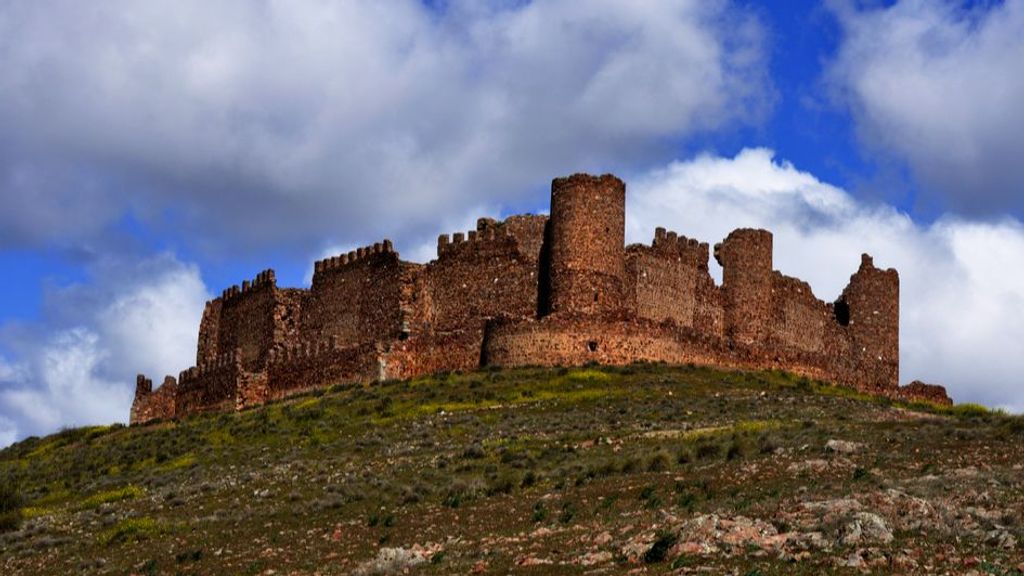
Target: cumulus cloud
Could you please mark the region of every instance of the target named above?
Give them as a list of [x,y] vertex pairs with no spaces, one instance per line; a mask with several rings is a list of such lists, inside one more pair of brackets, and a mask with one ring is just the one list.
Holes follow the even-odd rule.
[[922,185],[921,198],[925,203],[970,215],[1024,214],[1024,198],[1019,191],[1024,178],[1024,164],[1018,160],[1024,152],[1024,77],[1020,72],[1024,56],[1024,1],[982,2],[966,9],[959,1],[901,0],[886,7],[859,10],[850,2],[831,2],[844,32],[838,53],[826,76],[852,111],[861,136],[871,147],[904,159]]
[[135,374],[140,371],[152,375],[173,374],[194,362],[198,323],[207,294],[196,267],[183,264],[168,254],[130,263],[107,259],[93,264],[91,281],[56,289],[47,296],[46,319],[31,325],[8,324],[0,327],[0,344],[11,353],[8,360],[0,359],[0,445],[31,434],[49,433],[66,426],[125,421],[132,400]]
[[[948,216],[925,226],[890,207],[868,205],[784,161],[776,161],[769,149],[746,149],[733,158],[705,155],[633,178],[628,191],[627,236],[630,241],[649,242],[658,224],[713,244],[737,227],[762,227],[774,231],[774,268],[808,281],[818,297],[828,302],[837,298],[859,264],[861,252],[873,254],[877,266],[898,268],[901,281],[901,380],[917,379],[945,384],[957,401],[974,401],[1024,412],[1024,391],[1020,379],[1024,366],[1019,347],[1024,338],[1024,272],[1011,263],[1024,262],[1024,227],[1017,219],[985,224]],[[720,280],[720,268],[712,261],[712,269]]]
[[433,9],[416,0],[323,2],[202,2],[195,0],[140,2],[114,0],[103,3],[7,1],[0,10],[0,121],[5,127],[0,146],[0,188],[6,209],[0,217],[0,243],[10,245],[68,241],[101,233],[128,214],[163,233],[176,233],[203,250],[235,253],[272,247],[312,253],[326,244],[353,244],[384,233],[413,244],[466,217],[452,208],[480,206],[493,213],[530,204],[538,198],[537,182],[578,169],[611,169],[638,161],[667,160],[675,143],[691,134],[758,118],[772,102],[763,60],[762,26],[754,16],[724,0],[680,0],[659,2],[546,0],[491,3],[457,0]]

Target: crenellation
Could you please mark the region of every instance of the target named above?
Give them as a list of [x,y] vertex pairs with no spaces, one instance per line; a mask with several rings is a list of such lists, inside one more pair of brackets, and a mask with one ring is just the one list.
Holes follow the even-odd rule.
[[[899,277],[895,269],[879,269],[867,253],[838,299],[826,303],[815,296],[807,283],[773,269],[773,235],[766,230],[738,229],[714,246],[658,226],[650,244],[625,245],[625,183],[613,176],[576,175],[551,181],[551,216],[529,215],[477,219],[476,229],[437,236],[437,258],[423,265],[402,261],[389,239],[316,261],[311,288],[277,288],[274,270],[265,269],[206,303],[200,325],[196,364],[154,390],[152,381],[139,374],[131,414],[132,424],[214,410],[242,409],[300,392],[344,382],[361,382],[491,366],[619,364],[641,361],[697,364],[746,369],[780,369],[896,399],[949,403],[943,387],[916,382],[899,387]],[[719,286],[708,272],[711,254],[723,266],[723,281]]]

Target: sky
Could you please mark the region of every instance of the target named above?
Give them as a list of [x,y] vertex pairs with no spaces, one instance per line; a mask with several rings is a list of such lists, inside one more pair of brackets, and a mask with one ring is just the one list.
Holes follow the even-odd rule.
[[272,266],[281,285],[306,286],[315,259],[390,237],[405,259],[432,260],[438,234],[473,228],[476,217],[547,211],[550,179],[576,172],[615,173],[627,181],[627,241],[649,243],[657,225],[713,244],[738,227],[765,227],[775,233],[775,269],[809,281],[817,297],[832,302],[868,251],[879,266],[898,268],[901,280],[901,379],[943,383],[955,399],[1024,412],[1024,97],[1024,0],[956,2],[940,0],[736,2],[725,0],[508,0],[483,3],[465,0],[229,0],[213,3],[196,0],[10,0],[0,4],[0,417],[0,446],[67,427],[127,420],[137,372],[158,380],[192,365],[202,305],[221,290]]

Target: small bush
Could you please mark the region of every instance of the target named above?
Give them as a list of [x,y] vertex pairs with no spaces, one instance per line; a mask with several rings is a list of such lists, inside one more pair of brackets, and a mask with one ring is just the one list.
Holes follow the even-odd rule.
[[24,504],[23,498],[14,483],[9,480],[5,480],[0,483],[0,532],[4,532],[16,530],[20,525],[22,518],[22,508]]
[[671,549],[678,541],[678,536],[670,532],[663,532],[658,535],[657,539],[648,550],[644,553],[644,562],[649,564],[662,562],[666,559],[668,554]]
[[662,472],[668,470],[671,466],[672,459],[670,454],[666,451],[660,450],[652,455],[648,462],[647,469],[650,472]]

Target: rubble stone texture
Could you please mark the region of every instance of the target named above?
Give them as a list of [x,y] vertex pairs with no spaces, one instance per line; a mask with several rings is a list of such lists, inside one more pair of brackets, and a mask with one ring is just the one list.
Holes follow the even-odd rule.
[[896,270],[879,270],[867,254],[835,303],[819,301],[806,283],[772,269],[772,234],[766,230],[736,229],[712,251],[724,272],[719,287],[709,273],[710,246],[658,227],[651,245],[625,245],[625,184],[616,177],[578,174],[551,182],[551,216],[520,215],[502,221],[480,218],[476,230],[438,237],[438,258],[424,265],[402,261],[389,240],[316,262],[310,289],[278,288],[272,269],[227,290],[206,305],[199,331],[197,363],[153,392],[151,380],[140,374],[131,413],[132,424],[206,411],[245,408],[297,393],[346,382],[368,382],[490,366],[626,364],[638,361],[699,364],[744,369],[778,369],[892,398],[950,403],[943,387],[918,383],[899,388],[899,279]]

